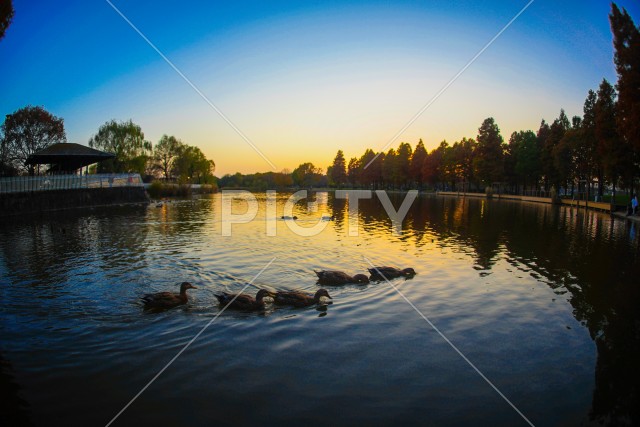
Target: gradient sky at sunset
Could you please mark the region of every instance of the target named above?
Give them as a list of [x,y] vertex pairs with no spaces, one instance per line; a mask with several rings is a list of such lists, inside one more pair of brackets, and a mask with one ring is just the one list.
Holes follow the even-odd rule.
[[[308,161],[326,169],[339,149],[343,149],[347,158],[361,155],[367,147],[379,151],[454,75],[526,5],[528,1],[300,2],[112,1],[114,5],[196,85],[280,170]],[[28,104],[39,105],[64,118],[69,142],[85,143],[104,121],[134,119],[154,144],[166,132],[198,147],[218,164],[216,174],[273,170],[111,7],[103,0],[75,1],[14,0],[15,18],[0,45],[0,114],[8,114]],[[609,1],[535,1],[394,143],[424,140],[429,150],[445,139],[450,142],[475,135],[484,118],[494,116],[506,140],[513,130],[537,129],[542,118],[552,121],[563,107],[569,116],[580,114],[588,89],[596,89],[603,77],[616,82],[609,20]],[[637,22],[640,17],[638,1],[619,1]]]

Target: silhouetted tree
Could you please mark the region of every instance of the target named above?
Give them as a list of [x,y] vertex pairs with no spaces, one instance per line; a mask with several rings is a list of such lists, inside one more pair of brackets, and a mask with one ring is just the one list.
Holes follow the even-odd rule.
[[540,164],[545,192],[549,190],[551,179],[550,179],[555,173],[555,169],[552,154],[552,147],[549,147],[547,141],[550,135],[550,127],[547,122],[543,119],[536,135],[538,149],[540,153]]
[[456,182],[458,181],[457,164],[456,154],[454,149],[455,143],[453,147],[448,145],[444,149],[442,153],[442,160],[440,168],[440,178],[441,182],[447,183],[451,189],[456,189]]
[[443,166],[443,161],[445,153],[449,146],[446,140],[443,140],[437,148],[431,151],[425,159],[423,166],[422,172],[425,182],[431,185],[432,188],[437,189],[439,184],[444,181],[444,175],[442,170]]
[[597,95],[593,90],[589,90],[588,94],[583,107],[583,118],[579,132],[579,142],[576,154],[576,171],[579,178],[588,182],[587,191],[587,197],[591,192],[591,184],[594,177],[597,177],[599,183],[598,188],[599,196],[602,197],[603,193],[603,185],[604,177],[601,159],[597,154],[597,141],[595,135],[595,106],[597,99]]
[[215,163],[207,158],[198,147],[181,144],[177,151],[177,155],[173,163],[172,173],[177,177],[180,183],[203,184],[211,184],[216,181],[213,175],[215,168]]
[[316,168],[312,163],[308,162],[300,165],[292,172],[292,178],[294,183],[299,186],[304,187],[312,187],[317,185],[323,180],[322,171],[320,168]]
[[519,190],[519,186],[522,182],[515,169],[518,152],[519,146],[518,148],[516,137],[518,133],[514,131],[510,136],[509,140],[504,149],[504,170],[505,180],[507,183],[509,188],[517,194]]
[[98,172],[133,172],[144,174],[146,169],[146,165],[150,157],[152,150],[152,146],[150,142],[144,140],[144,134],[139,125],[134,124],[131,120],[124,122],[118,122],[112,120],[102,125],[94,136],[89,140],[89,146],[98,149],[115,154],[116,158],[99,163],[98,168]]
[[289,187],[293,185],[293,181],[290,170],[286,169],[284,169],[279,173],[274,174],[274,184],[278,187],[284,188],[285,187]]
[[541,168],[545,190],[549,190],[551,185],[558,187],[561,181],[560,174],[557,168],[554,152],[555,148],[559,143],[567,129],[571,126],[563,109],[561,109],[559,117],[549,126],[543,119],[537,135],[540,152]]
[[420,187],[423,181],[424,181],[422,171],[425,160],[428,154],[424,146],[422,139],[420,139],[415,149],[411,158],[410,166],[409,170],[411,179]]
[[618,95],[616,120],[619,135],[624,143],[629,145],[629,155],[632,156],[631,167],[627,167],[632,186],[633,177],[637,176],[640,165],[640,40],[640,31],[624,8],[621,12],[615,3],[612,3],[612,9],[609,17],[613,36],[614,52],[614,60],[618,77],[617,85]]
[[540,153],[536,135],[534,131],[525,131],[513,132],[510,138],[508,146],[508,155],[510,158],[510,162],[513,168],[513,173],[517,184],[521,183],[525,191],[528,185],[536,184],[539,178],[540,172]]
[[154,168],[162,172],[162,173],[167,180],[171,178],[171,174],[174,161],[179,154],[182,144],[182,142],[173,136],[168,136],[165,134],[155,146],[153,152]]
[[12,171],[27,171],[30,175],[34,174],[35,169],[34,165],[26,165],[27,158],[32,154],[53,144],[66,142],[66,137],[63,119],[53,115],[40,106],[26,106],[7,116],[0,129],[3,136],[0,142],[0,160],[5,173]]
[[379,184],[383,181],[383,165],[385,158],[384,153],[381,153],[376,159],[376,155],[371,149],[367,149],[359,160],[362,169],[361,170],[360,175],[362,184],[369,187],[377,188]]
[[[454,161],[456,166],[455,165],[456,181],[463,181],[463,187],[465,183],[470,183],[473,179],[473,161],[477,144],[472,138],[464,138],[460,141],[455,143],[452,147]],[[466,190],[465,188],[459,190]]]
[[348,179],[349,183],[353,186],[359,185],[361,182],[360,178],[361,176],[361,172],[362,166],[357,158],[351,158],[348,165],[347,170]]
[[411,145],[407,143],[401,143],[396,151],[397,155],[395,165],[395,184],[401,186],[401,188],[405,188],[409,183],[411,179],[410,170],[411,159],[413,151]]
[[581,118],[575,115],[572,120],[572,125],[566,130],[558,143],[554,148],[553,154],[555,167],[558,173],[559,181],[565,184],[566,188],[571,188],[571,194],[573,195],[577,178],[577,154],[581,140],[580,128],[581,122]]
[[13,7],[12,0],[2,0],[0,3],[0,41],[4,36],[6,31],[10,25],[12,21],[14,15],[14,11]]
[[493,118],[486,118],[478,131],[476,152],[474,160],[474,173],[481,184],[487,186],[502,179],[504,171],[503,164],[503,148],[502,146],[503,140],[498,127]]
[[558,163],[556,159],[558,151],[557,147],[567,131],[570,127],[570,123],[565,113],[564,109],[561,109],[559,116],[551,125],[549,135],[546,142],[546,150],[549,150],[550,157],[547,159],[551,161],[552,165],[550,168],[551,172],[549,177],[552,184],[558,189],[559,189],[561,185],[566,180],[565,171],[558,170]]
[[384,183],[387,188],[394,188],[398,180],[397,155],[395,149],[391,148],[385,155],[382,162],[382,172]]
[[605,179],[613,185],[613,192],[615,196],[615,189],[618,184],[621,177],[628,175],[632,166],[631,151],[629,145],[625,143],[624,139],[619,136],[616,120],[616,95],[615,90],[611,84],[604,78],[598,90],[597,99],[595,106],[595,135],[597,142],[598,154],[602,160]]
[[330,169],[327,174],[333,184],[339,187],[343,185],[347,182],[346,164],[343,151],[339,150]]

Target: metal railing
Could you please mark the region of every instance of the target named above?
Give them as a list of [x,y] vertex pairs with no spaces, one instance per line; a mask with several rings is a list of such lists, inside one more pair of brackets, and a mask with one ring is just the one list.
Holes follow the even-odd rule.
[[59,190],[102,188],[127,187],[142,187],[143,183],[139,174],[93,174],[91,175],[60,175],[38,176],[22,176],[16,177],[0,178],[0,194],[13,193],[20,193]]

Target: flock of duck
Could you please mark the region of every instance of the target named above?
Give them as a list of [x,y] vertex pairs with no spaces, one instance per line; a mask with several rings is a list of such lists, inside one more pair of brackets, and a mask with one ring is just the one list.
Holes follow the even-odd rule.
[[[301,307],[305,307],[320,303],[322,298],[332,299],[327,290],[322,288],[312,295],[299,291],[278,291],[274,292],[266,289],[260,289],[254,297],[244,293],[236,294],[223,292],[215,295],[220,305],[234,309],[245,311],[262,310],[265,306],[264,298],[272,298],[275,305]],[[364,284],[374,281],[388,280],[400,277],[410,277],[416,274],[415,270],[411,268],[400,269],[392,267],[385,266],[368,269],[370,276],[359,274],[352,276],[340,271],[315,271],[319,284],[332,286],[350,284]],[[146,309],[169,309],[184,304],[188,302],[187,289],[198,289],[189,282],[182,282],[179,293],[167,292],[161,292],[144,295],[141,299]]]

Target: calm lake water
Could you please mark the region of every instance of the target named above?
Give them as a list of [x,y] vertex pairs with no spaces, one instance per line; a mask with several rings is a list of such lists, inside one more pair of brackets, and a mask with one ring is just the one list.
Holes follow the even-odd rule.
[[[353,274],[366,271],[370,264],[412,267],[419,273],[411,280],[397,279],[391,282],[422,313],[535,425],[638,424],[640,374],[640,230],[634,225],[597,213],[515,202],[421,196],[412,205],[399,236],[378,200],[361,200],[357,225],[348,215],[348,203],[327,193],[316,193],[317,211],[309,213],[303,200],[294,207],[300,227],[313,227],[323,214],[335,216],[317,236],[298,236],[281,220],[269,220],[264,196],[257,195],[260,209],[254,222],[232,225],[232,236],[222,236],[221,195],[154,206],[66,211],[37,218],[13,218],[0,225],[0,379],[3,425],[71,426],[106,425],[200,330],[213,321],[187,350],[120,415],[113,426],[204,425],[527,425],[523,418],[386,282],[328,288],[334,302],[328,306],[299,309],[268,306],[263,313],[222,312],[213,295],[220,291],[239,291],[275,258],[249,289],[253,294],[259,288],[318,290],[313,269],[339,269]],[[187,305],[159,313],[144,313],[137,299],[146,292],[174,290],[182,280],[196,284]],[[277,213],[281,216],[287,195],[278,195]],[[235,201],[234,213],[247,208],[245,202]],[[267,228],[276,226],[276,236],[267,236]],[[394,205],[399,207],[403,196],[394,196]],[[358,237],[348,234],[349,220]]]

